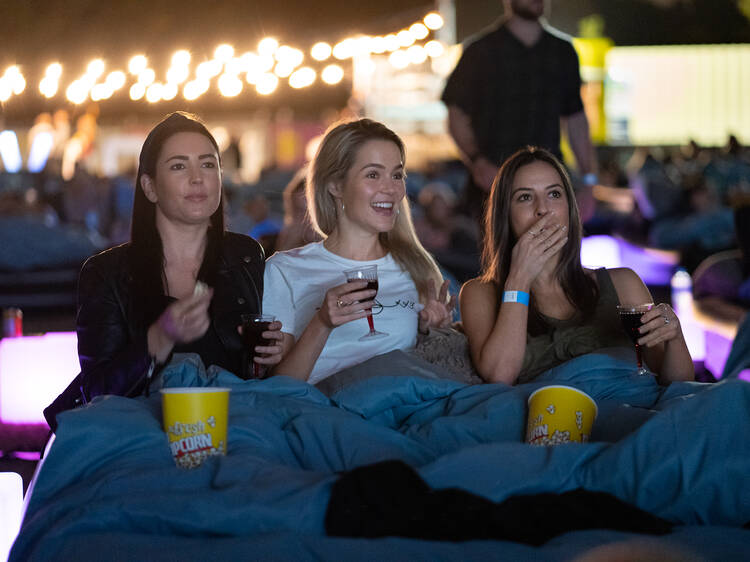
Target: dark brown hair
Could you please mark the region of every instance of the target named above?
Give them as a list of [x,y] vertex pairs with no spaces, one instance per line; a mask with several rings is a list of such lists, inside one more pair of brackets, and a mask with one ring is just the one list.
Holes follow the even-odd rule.
[[583,231],[574,191],[567,171],[557,158],[550,152],[541,148],[529,146],[516,152],[503,163],[493,183],[485,214],[484,242],[482,256],[482,281],[493,282],[499,287],[503,287],[510,268],[512,250],[517,240],[512,231],[510,213],[512,188],[516,174],[520,168],[535,162],[543,162],[553,167],[559,175],[568,200],[568,241],[561,251],[555,274],[569,300],[574,306],[588,315],[592,313],[597,303],[599,294],[597,284],[584,272],[580,256]]
[[[215,149],[218,157],[220,152],[215,139],[197,116],[179,111],[168,115],[151,130],[145,140],[141,150],[135,188],[131,227],[131,245],[130,256],[133,279],[137,294],[143,298],[162,294],[166,287],[163,270],[163,245],[156,223],[156,204],[148,200],[141,186],[141,177],[147,175],[156,181],[158,157],[166,141],[177,133],[192,132],[205,136]],[[211,216],[205,255],[197,278],[212,285],[220,249],[220,245],[224,230],[223,197],[222,195],[218,208]]]

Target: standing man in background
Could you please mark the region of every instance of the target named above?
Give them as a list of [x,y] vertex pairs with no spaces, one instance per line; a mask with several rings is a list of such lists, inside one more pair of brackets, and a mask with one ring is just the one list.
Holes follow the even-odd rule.
[[593,213],[592,186],[597,182],[595,157],[580,94],[581,82],[577,55],[569,37],[539,21],[544,12],[544,0],[504,0],[505,16],[501,21],[468,45],[447,83],[441,99],[447,105],[449,131],[457,145],[470,172],[470,178],[464,194],[466,210],[473,216],[481,216],[492,182],[502,162],[517,150],[527,145],[545,147],[562,160],[560,146],[561,126],[565,128],[584,186],[577,194],[582,220],[587,220]]

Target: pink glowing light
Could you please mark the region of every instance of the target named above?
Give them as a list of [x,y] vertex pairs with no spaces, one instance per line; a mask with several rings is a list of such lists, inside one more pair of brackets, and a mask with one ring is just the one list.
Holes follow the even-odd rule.
[[750,382],[750,368],[746,369],[745,369],[738,374],[738,378],[745,381]]
[[14,472],[0,472],[0,521],[2,521],[2,525],[0,525],[0,560],[6,560],[11,548],[20,528],[23,504],[23,486],[22,477],[18,474]]
[[733,341],[722,334],[709,330],[705,330],[705,345],[706,351],[704,365],[717,379],[721,377],[726,362],[730,353]]
[[679,255],[675,252],[663,251],[640,247],[624,240],[606,235],[594,235],[582,239],[581,260],[584,266],[592,268],[601,267],[611,268],[624,266],[633,269],[643,280],[648,285],[669,285],[672,274],[679,263]]
[[51,403],[80,371],[77,350],[77,338],[75,332],[60,332],[36,336],[0,339],[0,419],[3,423],[32,424],[46,423],[42,413],[44,408]]

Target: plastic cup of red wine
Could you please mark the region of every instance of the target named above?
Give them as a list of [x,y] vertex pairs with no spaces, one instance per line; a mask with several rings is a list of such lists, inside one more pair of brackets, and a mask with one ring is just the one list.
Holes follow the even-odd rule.
[[[271,323],[275,321],[275,317],[271,315],[259,314],[244,314],[241,316],[242,324],[242,336],[245,347],[249,352],[251,357],[255,357],[255,346],[269,346],[273,344],[273,341],[263,337],[262,333],[268,330]],[[254,378],[261,378],[264,369],[263,366],[252,361]]]
[[[371,265],[348,269],[343,272],[346,278],[347,282],[367,281],[367,286],[361,290],[375,290],[377,295],[379,286],[377,270],[377,265]],[[369,330],[366,334],[359,338],[360,341],[367,340],[373,338],[387,336],[387,333],[375,330],[371,308],[367,310],[367,318]],[[371,299],[374,300],[376,295]]]
[[642,315],[653,307],[653,303],[645,303],[637,305],[617,305],[617,309],[621,323],[625,331],[633,343],[635,347],[638,368],[637,373],[641,375],[651,374],[643,365],[642,354],[642,347],[638,343],[638,339],[643,335],[638,331],[642,324],[641,319]]

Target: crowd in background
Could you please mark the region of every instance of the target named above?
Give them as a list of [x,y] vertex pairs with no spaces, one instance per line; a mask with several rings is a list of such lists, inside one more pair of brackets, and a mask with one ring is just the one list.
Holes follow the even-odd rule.
[[[705,148],[693,142],[684,147],[599,147],[600,188],[594,190],[598,208],[586,225],[587,234],[616,234],[642,246],[679,251],[682,265],[692,273],[705,258],[719,251],[741,247],[747,259],[747,236],[737,236],[735,222],[750,202],[750,152],[732,135],[724,148]],[[94,176],[79,164],[70,180],[62,180],[59,163],[52,158],[39,174],[0,174],[0,232],[3,242],[0,252],[0,271],[18,271],[78,264],[96,251],[128,240],[134,187],[133,171],[109,178]],[[466,172],[461,162],[436,162],[422,170],[408,169],[407,192],[414,210],[415,224],[421,242],[435,257],[455,286],[476,275],[479,269],[479,223],[464,212]],[[268,257],[276,250],[292,248],[320,238],[305,220],[306,205],[304,194],[305,170],[284,170],[272,168],[265,171],[257,183],[250,185],[233,183],[225,177],[228,229],[251,235],[262,243]],[[750,304],[750,287],[746,283],[735,299]],[[742,275],[746,280],[750,271],[745,260]]]

